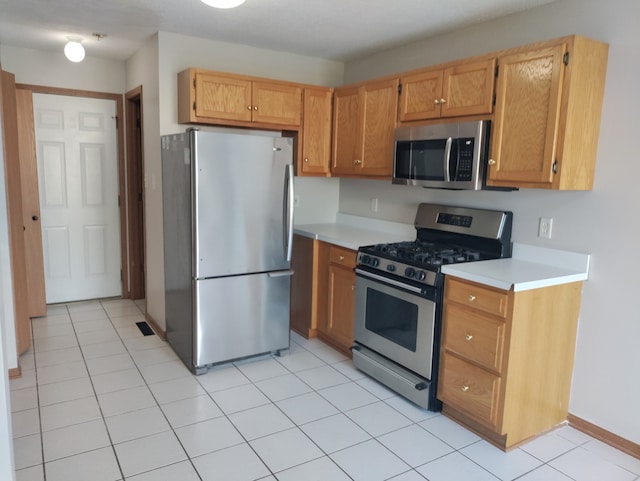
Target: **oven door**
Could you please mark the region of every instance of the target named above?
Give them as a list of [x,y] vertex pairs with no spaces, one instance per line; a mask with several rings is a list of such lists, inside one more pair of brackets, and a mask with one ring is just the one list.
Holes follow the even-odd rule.
[[436,316],[436,302],[423,296],[420,288],[392,279],[356,268],[355,316],[354,321],[354,340],[368,348],[427,379],[432,378],[433,347]]

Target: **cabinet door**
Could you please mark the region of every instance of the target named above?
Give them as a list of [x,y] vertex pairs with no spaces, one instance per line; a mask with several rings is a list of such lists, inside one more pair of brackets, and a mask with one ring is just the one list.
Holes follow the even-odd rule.
[[195,73],[195,112],[197,117],[244,121],[250,121],[252,117],[251,82],[246,80],[200,72]]
[[360,87],[336,88],[334,95],[333,128],[334,128],[331,172],[337,174],[356,174],[361,173],[363,153],[362,131],[363,123],[363,105]]
[[444,70],[442,96],[440,103],[442,117],[466,116],[491,113],[493,102],[493,90],[496,60],[492,59],[484,61],[469,63],[464,63]]
[[398,121],[408,121],[430,119],[440,117],[441,111],[439,99],[441,98],[443,82],[443,70],[433,70],[403,77],[399,80],[402,86],[402,91],[400,98],[398,117]]
[[554,173],[555,154],[561,103],[561,90],[564,78],[564,70],[563,57],[566,50],[565,43],[555,46],[498,58],[499,68],[492,140],[492,152],[489,169],[488,184],[505,185],[517,186],[521,183],[535,183],[542,187],[551,187]]
[[298,87],[265,82],[253,82],[252,99],[252,121],[257,122],[277,124],[292,126],[300,126],[302,115],[302,89]]
[[329,306],[328,311],[327,334],[346,349],[350,347],[353,341],[353,330],[355,299],[355,275],[352,270],[332,263],[329,267]]
[[302,161],[298,164],[297,175],[325,175],[329,173],[331,150],[331,109],[332,89],[305,88],[304,95],[303,111],[304,117],[302,137]]
[[393,165],[394,141],[394,132],[396,125],[396,117],[398,97],[398,89],[399,79],[395,79],[369,83],[365,85],[363,94],[364,98],[363,147],[362,174],[369,176],[391,176]]

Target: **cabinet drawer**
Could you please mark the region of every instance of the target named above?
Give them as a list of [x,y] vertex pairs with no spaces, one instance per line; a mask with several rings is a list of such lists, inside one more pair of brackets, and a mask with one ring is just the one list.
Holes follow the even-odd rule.
[[444,348],[488,368],[500,373],[502,364],[505,325],[504,321],[461,308],[456,304],[450,303],[445,306],[444,335]]
[[355,268],[356,262],[356,252],[351,250],[332,245],[330,249],[330,262],[344,266],[350,268]]
[[496,290],[473,283],[469,283],[451,278],[447,278],[445,295],[446,299],[492,314],[505,318],[508,314],[508,292]]
[[479,421],[496,429],[498,421],[499,394],[501,378],[473,365],[461,360],[454,356],[445,353],[442,357],[442,363],[440,371],[440,383],[438,397],[445,403],[467,413]]

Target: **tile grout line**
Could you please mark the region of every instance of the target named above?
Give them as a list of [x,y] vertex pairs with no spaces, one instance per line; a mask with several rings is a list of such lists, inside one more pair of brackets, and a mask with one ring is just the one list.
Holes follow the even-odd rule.
[[[174,429],[162,408],[160,403],[151,389],[148,382],[141,371],[139,366],[120,333],[115,327],[111,318],[110,314],[104,309],[110,322],[117,334],[124,347],[131,359],[134,365],[150,394],[154,400],[156,404],[156,406],[159,410],[176,439],[197,476],[202,481],[202,478],[196,468],[191,458],[185,448],[182,442],[177,434]],[[183,462],[184,461],[176,461],[178,462],[163,466],[154,468],[150,470],[135,474],[132,476],[136,476],[142,474],[147,473],[176,464]],[[123,480],[126,479],[122,470],[119,459],[115,450],[115,446],[112,441],[112,445],[114,452],[114,454],[117,460],[123,476]],[[106,419],[103,413],[104,423],[108,433],[110,431],[106,425]],[[134,303],[140,312],[144,315],[138,305]],[[150,434],[149,436],[152,436],[159,433]],[[144,437],[134,439],[141,439],[148,436],[142,436]],[[157,335],[154,330],[154,334],[157,338]],[[102,300],[101,303],[102,306]]]

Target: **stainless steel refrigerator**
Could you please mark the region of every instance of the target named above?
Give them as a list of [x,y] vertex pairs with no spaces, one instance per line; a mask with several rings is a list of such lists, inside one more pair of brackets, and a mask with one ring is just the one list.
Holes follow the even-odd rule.
[[274,132],[204,131],[189,128],[185,133],[161,136],[162,169],[166,334],[170,345],[192,372],[200,375],[212,365],[271,352],[277,353],[289,347],[290,266],[293,225],[293,140]]

